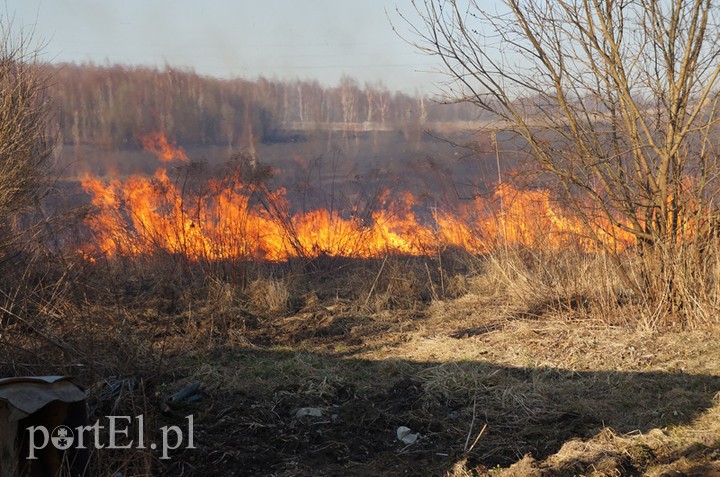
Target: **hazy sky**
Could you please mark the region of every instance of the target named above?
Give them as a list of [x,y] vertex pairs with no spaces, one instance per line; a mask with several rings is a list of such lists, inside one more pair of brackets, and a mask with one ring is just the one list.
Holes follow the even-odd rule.
[[[255,77],[315,79],[334,86],[344,73],[363,82],[380,80],[391,89],[428,92],[436,91],[433,82],[443,78],[430,72],[436,69],[437,59],[422,55],[392,32],[391,21],[406,35],[408,29],[396,12],[396,8],[412,16],[413,10],[410,0],[6,0],[4,16],[14,17],[14,26],[34,27],[36,37],[45,41],[44,58],[54,62],[93,62],[98,64],[169,65],[180,67],[192,67],[197,73],[223,77]],[[487,0],[485,4],[497,3]]]

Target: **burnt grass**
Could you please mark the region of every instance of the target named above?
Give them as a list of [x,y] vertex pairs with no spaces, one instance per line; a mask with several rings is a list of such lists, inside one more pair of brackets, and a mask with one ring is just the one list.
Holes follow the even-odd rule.
[[[0,348],[1,375],[72,375],[87,388],[90,416],[144,414],[149,439],[157,438],[161,425],[185,425],[186,415],[193,414],[195,449],[176,449],[167,461],[151,450],[96,451],[91,475],[253,475],[266,476],[365,475],[481,475],[516,470],[514,475],[640,475],[684,461],[685,469],[709,469],[720,458],[718,429],[696,431],[704,437],[688,441],[673,437],[674,429],[690,429],[717,404],[720,381],[718,369],[700,364],[718,350],[715,330],[705,331],[701,342],[682,332],[664,331],[656,341],[629,329],[604,328],[574,312],[555,310],[539,315],[521,307],[511,314],[459,282],[477,272],[474,261],[456,256],[439,267],[436,259],[403,257],[373,261],[324,258],[312,261],[271,265],[243,264],[234,276],[217,267],[212,279],[178,261],[165,269],[148,263],[105,263],[82,269],[83,278],[54,296],[59,302],[51,311],[38,300],[4,319]],[[641,441],[620,445],[627,437],[659,434],[668,437],[656,447]],[[395,433],[401,425],[420,435],[415,444],[402,443]],[[579,441],[589,449],[556,463],[557,456]],[[200,388],[190,399],[173,399],[174,394],[194,384]]]
[[[463,449],[474,403],[464,393],[450,394],[440,399],[428,396],[422,381],[414,378],[436,364],[400,362],[384,363],[351,360],[342,364],[338,373],[356,375],[360,367],[367,381],[333,386],[320,396],[308,389],[308,381],[291,379],[265,393],[242,391],[214,394],[213,401],[220,409],[207,417],[197,436],[205,443],[198,451],[213,463],[211,468],[198,463],[197,471],[222,468],[220,475],[444,475],[464,456]],[[491,389],[473,398],[483,406],[478,412],[474,439],[484,423],[491,425],[491,431],[483,435],[468,462],[470,468],[508,467],[528,453],[541,460],[558,451],[566,441],[579,438],[591,438],[607,426],[620,433],[649,431],[656,428],[688,423],[689,415],[663,415],[654,411],[664,407],[659,398],[676,389],[694,390],[707,395],[693,400],[692,405],[701,411],[711,406],[710,397],[720,389],[720,377],[679,375],[668,378],[661,373],[583,373],[572,376],[561,370],[537,370],[496,366],[484,362],[462,363],[468,368],[480,368],[494,379],[506,383],[547,379],[541,386],[559,385],[562,390],[536,396],[532,409],[513,409],[513,404],[504,402],[503,389]],[[223,358],[234,358],[239,366],[256,359],[275,361],[296,358],[292,352],[273,353],[234,349],[221,351]],[[396,439],[395,429],[405,425],[422,436],[415,445],[406,446]],[[596,399],[603,394],[615,397],[604,401],[604,410],[585,408],[578,401]],[[637,402],[635,397],[649,386],[657,391],[658,401]],[[307,407],[322,409],[322,417],[295,417],[298,410]],[[638,475],[647,463],[634,463],[624,462],[625,475]],[[184,459],[197,460],[197,451],[185,451],[175,465]],[[327,366],[335,367],[339,364],[330,356],[308,358],[328,361]],[[610,387],[631,383],[620,396]],[[588,396],[588,387],[592,388],[593,397]]]

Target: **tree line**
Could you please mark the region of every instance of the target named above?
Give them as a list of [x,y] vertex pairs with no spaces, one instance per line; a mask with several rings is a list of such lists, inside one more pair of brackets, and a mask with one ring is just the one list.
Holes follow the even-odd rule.
[[279,131],[325,129],[330,127],[351,129],[355,128],[391,130],[422,126],[426,124],[477,120],[477,110],[464,104],[447,105],[423,96],[391,91],[380,83],[361,85],[350,77],[344,77],[337,86],[327,87],[316,81],[284,81],[261,78],[255,80],[211,78],[188,70],[162,68],[62,64],[46,66],[52,79],[49,93],[55,108],[53,127],[62,143],[71,145],[92,144],[120,147],[136,145],[139,137],[153,131],[163,131],[181,144],[234,146],[256,141],[272,141]]

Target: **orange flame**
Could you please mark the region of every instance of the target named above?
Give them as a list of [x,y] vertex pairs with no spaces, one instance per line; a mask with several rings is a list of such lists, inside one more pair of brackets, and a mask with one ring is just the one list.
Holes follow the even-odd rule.
[[633,243],[633,237],[606,223],[597,222],[595,235],[605,243],[581,235],[584,228],[581,220],[553,206],[549,192],[544,190],[520,191],[508,184],[501,185],[490,199],[478,199],[455,211],[431,210],[424,222],[415,214],[420,205],[411,193],[403,193],[393,201],[389,192],[380,199],[381,204],[367,221],[323,209],[292,215],[282,212],[289,210],[284,189],[265,193],[265,203],[274,207],[263,208],[257,200],[258,189],[239,180],[229,184],[211,180],[208,192],[196,197],[185,193],[171,181],[165,169],[160,168],[152,178],[135,176],[124,181],[114,180],[107,182],[86,175],[81,184],[98,212],[87,219],[87,224],[94,234],[96,251],[109,256],[153,254],[159,251],[182,255],[194,260],[214,260],[236,258],[279,261],[295,257],[316,257],[322,255],[368,258],[389,254],[428,255],[448,247],[462,248],[474,253],[486,253],[503,243],[557,249],[575,245],[584,251],[597,251],[609,246],[621,250]]
[[190,161],[183,149],[178,147],[173,143],[168,140],[164,133],[158,132],[154,132],[139,139],[143,147],[148,151],[154,154],[161,162],[165,163],[170,162],[176,159],[187,163]]

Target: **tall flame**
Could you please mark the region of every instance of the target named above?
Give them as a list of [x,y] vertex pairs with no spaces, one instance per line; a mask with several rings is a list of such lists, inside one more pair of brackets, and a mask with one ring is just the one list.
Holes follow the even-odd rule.
[[[95,251],[110,256],[152,254],[159,251],[183,255],[193,260],[242,258],[277,261],[295,257],[316,257],[322,255],[368,258],[394,253],[425,256],[447,247],[457,247],[476,253],[484,253],[502,244],[517,244],[529,247],[558,248],[576,246],[586,251],[595,251],[607,247],[622,249],[634,242],[631,235],[601,220],[594,224],[594,238],[583,238],[584,225],[581,220],[554,206],[549,192],[544,190],[521,191],[507,183],[500,185],[489,199],[479,198],[452,211],[437,209],[428,210],[423,221],[416,213],[422,207],[412,193],[384,194],[366,220],[334,210],[318,209],[292,215],[283,189],[269,191],[231,175],[230,180],[210,180],[203,194],[192,194],[172,181],[164,168],[158,168],[153,178],[137,175],[123,181],[115,180],[106,181],[87,175],[81,182],[97,211],[85,221],[95,237]],[[187,155],[161,133],[154,133],[142,138],[142,144],[164,162],[175,160],[189,162]]]
[[173,143],[169,141],[164,133],[160,132],[154,132],[140,138],[140,142],[145,149],[152,153],[162,162],[166,163],[177,159],[186,163],[190,161],[183,149],[178,147]]
[[[152,178],[136,176],[123,181],[115,180],[105,182],[89,176],[83,179],[82,186],[91,196],[98,213],[88,218],[87,225],[95,233],[97,250],[109,256],[150,254],[160,251],[184,255],[192,260],[242,258],[278,261],[294,257],[316,257],[322,255],[368,258],[393,253],[416,255],[432,254],[445,247],[459,247],[474,253],[484,253],[503,243],[518,244],[530,247],[559,248],[575,245],[586,251],[595,251],[601,248],[597,241],[580,236],[584,226],[580,220],[553,207],[548,191],[522,191],[503,183],[489,200],[479,199],[454,212],[434,210],[424,222],[414,213],[419,203],[411,193],[405,193],[393,199],[388,192],[380,200],[381,204],[366,221],[334,211],[319,209],[292,215],[285,213],[289,208],[284,189],[264,193],[266,208],[256,198],[259,190],[238,180],[230,184],[211,180],[208,192],[199,197],[187,194],[170,179],[165,169],[160,168]],[[621,249],[632,243],[632,237],[606,224],[598,224],[598,235],[610,245]]]

